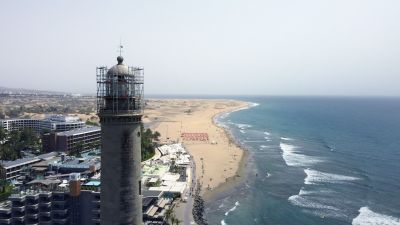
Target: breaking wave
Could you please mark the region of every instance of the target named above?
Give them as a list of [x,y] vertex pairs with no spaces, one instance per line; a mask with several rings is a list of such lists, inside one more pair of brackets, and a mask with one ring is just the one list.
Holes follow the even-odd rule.
[[236,208],[240,205],[238,201],[234,203],[236,204],[235,205],[225,213],[225,217],[226,216],[230,215],[228,214],[236,210]]
[[306,177],[304,180],[304,184],[309,184],[328,183],[343,183],[347,181],[352,181],[359,180],[359,178],[355,177],[348,176],[335,174],[322,172],[315,170],[309,169],[305,169],[304,172],[306,173]]
[[301,154],[296,151],[297,147],[296,146],[284,143],[280,143],[280,147],[282,151],[282,155],[285,162],[288,166],[306,166],[321,162],[321,160],[314,157],[308,156]]
[[304,208],[313,209],[322,209],[338,211],[339,209],[333,206],[325,205],[309,199],[299,194],[300,195],[294,195],[289,197],[288,200],[294,205],[299,206]]
[[244,129],[251,128],[252,126],[248,124],[235,124],[239,129],[243,130]]
[[352,220],[352,225],[400,225],[400,218],[398,218],[391,216],[377,213],[372,211],[367,207],[361,207],[359,210],[359,215]]
[[285,137],[281,137],[282,140],[289,141],[293,141],[295,139]]

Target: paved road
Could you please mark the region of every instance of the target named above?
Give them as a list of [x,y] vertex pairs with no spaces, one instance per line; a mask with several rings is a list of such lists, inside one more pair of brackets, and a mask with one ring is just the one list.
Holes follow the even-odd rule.
[[191,164],[192,174],[191,178],[192,178],[190,187],[189,188],[189,195],[188,197],[185,205],[183,225],[191,225],[195,224],[193,221],[192,211],[193,207],[193,198],[192,196],[195,190],[196,182],[196,169],[195,164],[193,158],[192,159]]

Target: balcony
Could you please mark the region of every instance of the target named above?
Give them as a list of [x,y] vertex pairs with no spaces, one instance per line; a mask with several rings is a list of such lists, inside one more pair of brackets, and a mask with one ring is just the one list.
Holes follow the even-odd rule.
[[51,202],[40,202],[39,205],[41,208],[44,207],[50,207],[51,206]]
[[94,214],[99,213],[100,213],[100,208],[94,208],[96,209],[92,209],[92,211]]
[[1,219],[0,220],[0,224],[5,224],[3,225],[10,224],[11,224],[12,219],[10,218],[3,218]]
[[34,219],[38,219],[39,217],[37,213],[32,213],[30,214],[26,214],[25,218],[26,217],[27,218]]
[[39,194],[39,201],[42,202],[47,202],[51,201],[51,199],[52,193],[50,192],[43,192]]
[[39,203],[39,199],[33,200],[35,199],[26,199],[26,200],[25,204],[28,205],[35,205]]
[[68,213],[68,209],[62,209],[60,208],[54,209],[54,207],[52,211],[56,214],[64,216],[65,215]]
[[56,224],[63,225],[68,223],[68,219],[66,218],[53,218],[52,221],[53,221],[53,225],[58,225]]
[[26,199],[27,203],[29,201],[37,202],[39,198],[39,193],[33,193],[31,194],[27,196],[26,195]]
[[9,208],[2,208],[4,209],[0,209],[0,218],[7,218],[11,217],[11,209]]
[[59,202],[64,202],[67,198],[64,193],[65,192],[55,192],[54,194],[53,192],[52,201]]
[[96,224],[100,224],[100,218],[93,218],[92,221]]
[[11,217],[12,218],[20,218],[25,216],[25,213],[23,212],[14,212],[13,210]]
[[25,224],[35,225],[39,223],[38,218],[26,218]]
[[43,211],[39,212],[40,216],[46,217],[50,217],[51,216],[51,212],[49,211]]
[[40,214],[39,220],[41,223],[44,222],[51,222],[51,217],[49,214],[48,216]]
[[12,223],[14,225],[25,225],[25,222],[21,221],[13,220]]
[[52,225],[52,221],[50,217],[40,217],[39,222],[40,220],[40,225]]
[[17,224],[21,223],[24,224],[25,218],[25,216],[23,215],[19,216],[13,216],[13,219],[12,217],[13,224]]
[[37,210],[39,208],[39,204],[37,203],[38,204],[27,205],[25,206],[26,210]]
[[100,210],[94,209],[93,211],[92,209],[92,214],[94,219],[100,218]]
[[65,200],[53,200],[52,202],[53,204],[51,205],[58,207],[65,207],[67,203],[67,201]]
[[25,213],[27,215],[38,214],[39,212],[39,210],[35,209],[28,209],[30,210],[26,210]]
[[93,199],[95,200],[92,201],[93,205],[98,206],[96,205],[100,205],[100,200]]
[[25,201],[26,196],[25,195],[17,194],[12,194],[9,198],[9,200],[13,202],[14,205],[14,202],[21,202],[21,203]]
[[25,206],[12,206],[12,212],[24,212],[25,210]]

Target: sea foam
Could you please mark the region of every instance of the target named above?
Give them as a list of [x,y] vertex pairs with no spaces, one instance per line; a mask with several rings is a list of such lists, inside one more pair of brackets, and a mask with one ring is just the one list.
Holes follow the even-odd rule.
[[282,140],[289,141],[293,141],[295,139],[285,137],[281,137]]
[[234,203],[236,204],[235,205],[225,213],[225,217],[226,216],[230,215],[228,214],[236,210],[236,208],[240,205],[238,201]]
[[293,195],[288,198],[288,201],[292,203],[294,205],[299,206],[304,208],[313,209],[322,209],[338,211],[339,209],[335,207],[327,205],[322,204],[309,199],[303,196],[299,195]]
[[251,128],[252,126],[248,124],[246,124],[234,123],[239,129],[243,130],[244,129]]
[[249,102],[248,101],[248,106],[243,107],[230,111],[231,112],[235,112],[248,109],[251,108],[259,106],[259,103]]
[[359,180],[359,178],[355,177],[348,176],[336,174],[322,172],[315,170],[309,169],[305,169],[304,172],[306,173],[306,177],[304,180],[304,184],[308,184],[308,185],[312,184],[325,183],[344,183],[348,181],[352,181]]
[[314,157],[308,156],[298,153],[297,148],[296,146],[284,143],[280,143],[280,147],[282,151],[282,155],[285,162],[288,166],[306,166],[314,164],[320,162],[321,160]]
[[391,216],[377,213],[372,211],[367,207],[361,207],[359,210],[359,215],[352,220],[352,225],[400,225],[400,218],[398,218]]

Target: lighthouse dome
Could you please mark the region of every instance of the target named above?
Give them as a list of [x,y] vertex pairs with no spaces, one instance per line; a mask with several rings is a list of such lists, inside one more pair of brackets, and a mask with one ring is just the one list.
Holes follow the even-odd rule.
[[124,65],[123,62],[123,58],[122,56],[118,56],[117,58],[118,64],[115,65],[108,70],[107,74],[110,75],[129,75],[129,71],[128,66]]

